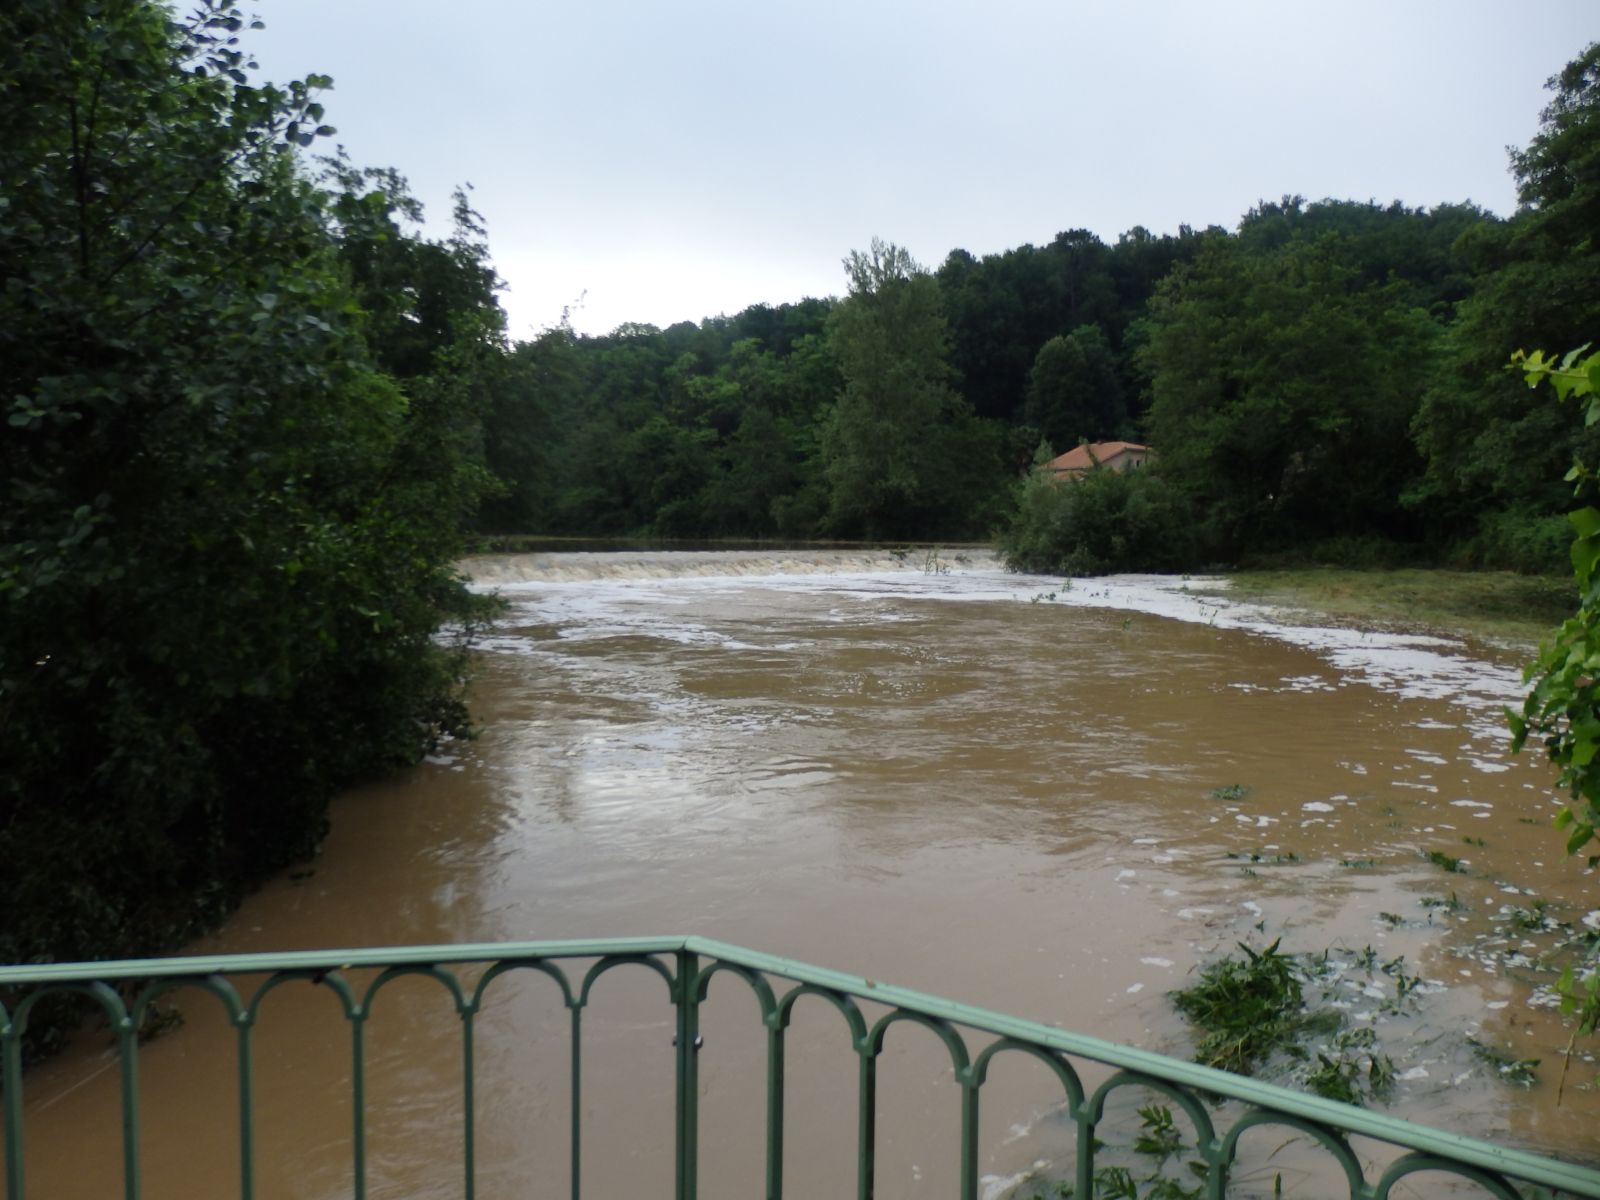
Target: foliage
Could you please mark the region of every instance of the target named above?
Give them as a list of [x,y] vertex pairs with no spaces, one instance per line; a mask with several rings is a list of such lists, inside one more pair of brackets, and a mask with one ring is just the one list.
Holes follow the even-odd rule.
[[1371,1026],[1339,1031],[1326,1051],[1316,1052],[1316,1065],[1306,1076],[1306,1086],[1317,1095],[1347,1104],[1361,1105],[1367,1096],[1383,1098],[1392,1091],[1396,1076],[1392,1058],[1376,1049],[1376,1033]]
[[1393,995],[1376,1006],[1374,1016],[1412,1011],[1423,981],[1406,971],[1403,956],[1382,963],[1371,946],[1356,954],[1329,948],[1313,956],[1283,955],[1276,940],[1260,953],[1241,943],[1242,957],[1230,956],[1207,965],[1197,983],[1172,995],[1175,1004],[1202,1036],[1196,1048],[1196,1061],[1243,1074],[1255,1074],[1272,1064],[1280,1071],[1285,1061],[1307,1089],[1324,1097],[1355,1105],[1386,1098],[1398,1077],[1391,1057],[1382,1051],[1373,1025],[1348,1027],[1340,1005],[1315,1007],[1306,997],[1306,985],[1320,985],[1322,1001],[1345,994],[1350,970],[1366,974],[1368,995],[1377,974],[1392,982]]
[[1240,1074],[1249,1074],[1266,1058],[1294,1040],[1301,1026],[1304,1004],[1299,967],[1292,956],[1280,953],[1278,940],[1259,952],[1241,943],[1242,958],[1226,957],[1205,967],[1198,982],[1173,994],[1174,1003],[1181,1013],[1204,1032],[1195,1052],[1197,1062]]
[[1019,487],[1015,519],[998,539],[1007,563],[1013,570],[1074,575],[1100,574],[1121,570],[1178,570],[1194,564],[1199,558],[1186,497],[1156,468],[1122,472],[1102,467],[1071,481],[1060,481],[1037,469]]
[[1155,324],[1144,354],[1154,395],[1147,419],[1149,440],[1161,456],[1162,472],[1205,512],[1204,538],[1216,558],[1235,559],[1243,548],[1269,547],[1346,533],[1405,535],[1410,531],[1396,516],[1395,498],[1422,466],[1406,435],[1433,350],[1438,328],[1399,283],[1373,285],[1343,262],[1335,241],[1291,242],[1267,255],[1251,254],[1243,244],[1214,238],[1191,264],[1165,280],[1151,306]]
[[874,239],[868,252],[853,252],[845,261],[851,293],[829,318],[829,344],[844,384],[820,432],[821,463],[830,489],[829,525],[836,532],[878,538],[923,536],[952,526],[984,501],[983,491],[999,481],[997,443],[950,386],[946,330],[937,283],[903,248]]
[[[1097,1145],[1097,1151],[1121,1150],[1129,1165],[1114,1163],[1096,1166],[1093,1178],[1093,1195],[1106,1200],[1197,1200],[1205,1194],[1211,1170],[1201,1158],[1191,1157],[1181,1164],[1192,1183],[1172,1173],[1185,1153],[1194,1154],[1197,1149],[1186,1140],[1169,1107],[1163,1104],[1153,1103],[1139,1107],[1140,1128],[1131,1147],[1115,1148]],[[1048,1192],[1040,1191],[1036,1183],[1031,1189],[1033,1200],[1045,1200],[1046,1195],[1068,1200],[1075,1195],[1074,1185],[1062,1181],[1051,1185]]]
[[1077,327],[1068,335],[1051,338],[1040,348],[1030,372],[1024,412],[1027,423],[1038,430],[1053,446],[1069,447],[1083,441],[1111,440],[1124,430],[1127,420],[1113,352],[1100,326],[1091,324]]
[[1592,462],[1600,448],[1600,430],[1570,422],[1502,369],[1509,356],[1525,346],[1576,346],[1600,326],[1600,244],[1594,237],[1600,200],[1600,78],[1600,43],[1595,43],[1546,84],[1555,96],[1541,115],[1541,128],[1527,149],[1510,153],[1522,206],[1511,222],[1490,222],[1462,237],[1459,248],[1473,272],[1472,287],[1446,340],[1442,366],[1426,390],[1413,432],[1429,466],[1410,496],[1412,505],[1429,512],[1441,531],[1473,527],[1486,515],[1508,512],[1525,519],[1546,518],[1565,509],[1559,477],[1576,456]]
[[1469,1038],[1468,1042],[1477,1058],[1495,1071],[1499,1077],[1514,1085],[1525,1088],[1532,1086],[1538,1080],[1537,1069],[1541,1059],[1520,1059],[1500,1048]]
[[[1557,820],[1559,826],[1568,831],[1567,850],[1574,854],[1595,837],[1600,821],[1600,683],[1600,574],[1600,510],[1587,505],[1567,514],[1576,535],[1571,544],[1571,559],[1580,594],[1579,608],[1544,646],[1526,676],[1535,683],[1524,702],[1521,714],[1510,714],[1514,749],[1520,749],[1531,734],[1543,739],[1548,756],[1561,770],[1560,783],[1572,798]],[[1600,422],[1600,353],[1585,355],[1580,348],[1557,362],[1539,352],[1516,359],[1531,387],[1548,379],[1562,398],[1586,399],[1585,424]],[[1580,463],[1567,472],[1567,479],[1585,489],[1594,476]]]
[[[1600,821],[1600,643],[1600,510],[1589,504],[1567,514],[1573,529],[1571,559],[1580,595],[1579,608],[1541,648],[1538,658],[1527,670],[1524,681],[1533,683],[1519,714],[1508,711],[1514,752],[1521,749],[1531,735],[1540,738],[1550,759],[1560,770],[1559,784],[1568,791],[1569,801],[1556,818],[1556,827],[1565,831],[1567,853],[1575,854],[1595,838]],[[1591,426],[1600,421],[1600,353],[1586,353],[1586,345],[1554,361],[1540,352],[1515,356],[1513,366],[1519,367],[1530,388],[1548,380],[1562,401],[1571,398],[1584,402],[1584,424]],[[1563,1011],[1579,1016],[1574,1036],[1592,1034],[1600,1023],[1600,975],[1592,972],[1578,981],[1569,966],[1559,982]],[[1565,476],[1583,493],[1592,489],[1596,477],[1588,467],[1577,462]]]
[[1461,865],[1461,860],[1437,850],[1429,850],[1423,856],[1426,860],[1446,871],[1452,873],[1465,873],[1465,868]]
[[[357,778],[414,760],[440,736],[463,729],[461,640],[477,609],[452,570],[460,522],[482,496],[477,412],[501,335],[484,248],[467,210],[451,242],[420,242],[394,220],[413,211],[397,177],[333,168],[332,192],[312,181],[298,151],[332,132],[313,96],[327,79],[265,85],[238,40],[247,22],[227,0],[207,0],[183,23],[152,3],[21,0],[0,12],[0,173],[7,185],[0,211],[0,408],[6,419],[0,474],[0,859],[13,866],[0,876],[0,961],[133,955],[166,949],[221,915],[252,880],[318,845],[331,792]],[[441,622],[454,622],[458,635],[436,641]]]

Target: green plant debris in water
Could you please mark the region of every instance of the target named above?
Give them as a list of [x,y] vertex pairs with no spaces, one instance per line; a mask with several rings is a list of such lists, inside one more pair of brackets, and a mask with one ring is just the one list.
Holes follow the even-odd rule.
[[[1370,945],[1357,952],[1329,948],[1312,957],[1285,954],[1278,939],[1261,951],[1239,943],[1240,952],[1207,965],[1196,984],[1172,994],[1173,1002],[1199,1035],[1194,1057],[1201,1063],[1239,1074],[1270,1073],[1325,1097],[1356,1105],[1388,1097],[1398,1075],[1392,1058],[1381,1046],[1374,1025],[1349,1028],[1340,1002],[1352,986],[1375,1002],[1368,1015],[1373,1019],[1413,1012],[1425,980],[1407,971],[1404,955],[1383,961]],[[1307,987],[1317,987],[1322,1004],[1308,1004]],[[1353,973],[1366,975],[1365,982],[1350,978]]]
[[[1116,1147],[1096,1142],[1098,1156],[1120,1160],[1099,1165],[1095,1170],[1093,1194],[1096,1200],[1202,1200],[1209,1180],[1209,1168],[1198,1156],[1191,1139],[1186,1139],[1167,1106],[1155,1103],[1138,1108],[1141,1126],[1131,1147]],[[1018,1200],[1071,1200],[1077,1193],[1070,1182],[1051,1179],[1034,1179],[1024,1186],[1028,1190],[1011,1193]]]
[[1429,850],[1424,856],[1427,860],[1446,871],[1454,873],[1465,873],[1466,869],[1463,865],[1461,860],[1436,850]]
[[1213,788],[1209,793],[1210,798],[1223,801],[1238,801],[1243,799],[1249,794],[1250,790],[1247,786],[1239,783],[1233,783]]
[[1492,1068],[1506,1081],[1527,1088],[1537,1081],[1537,1069],[1541,1059],[1519,1059],[1509,1052],[1469,1038],[1468,1041],[1478,1059]]
[[1301,862],[1300,856],[1292,851],[1271,853],[1258,849],[1247,852],[1227,852],[1225,857],[1235,860],[1247,860],[1253,864],[1295,864]]
[[1281,953],[1278,940],[1259,952],[1239,942],[1244,958],[1228,957],[1205,967],[1197,984],[1173,993],[1174,1004],[1203,1033],[1195,1052],[1197,1062],[1246,1076],[1272,1054],[1293,1043],[1304,1031],[1305,1009],[1301,982],[1303,973],[1293,957]]
[[1388,1055],[1378,1050],[1376,1031],[1369,1027],[1338,1032],[1328,1050],[1316,1052],[1317,1066],[1306,1075],[1306,1086],[1319,1096],[1351,1104],[1361,1105],[1366,1096],[1383,1099],[1392,1092],[1396,1074],[1394,1063]]

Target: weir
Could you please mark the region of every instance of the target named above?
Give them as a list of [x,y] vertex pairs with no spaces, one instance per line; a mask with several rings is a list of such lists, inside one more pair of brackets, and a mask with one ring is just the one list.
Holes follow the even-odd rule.
[[[478,1196],[477,1117],[501,1098],[478,1093],[475,1030],[485,1002],[509,976],[528,971],[550,979],[568,1016],[570,1196],[583,1196],[584,1014],[598,981],[622,967],[660,995],[673,1027],[673,1196],[690,1200],[700,1194],[701,1121],[700,1010],[712,987],[741,989],[750,996],[749,1017],[765,1030],[764,1195],[775,1200],[785,1192],[787,1032],[799,1005],[827,1007],[856,1059],[854,1142],[836,1150],[855,1159],[855,1193],[863,1200],[874,1195],[880,1098],[877,1067],[887,1043],[919,1027],[939,1040],[948,1055],[948,1083],[960,1093],[959,1119],[944,1135],[959,1148],[959,1174],[952,1186],[929,1185],[928,1193],[979,1198],[979,1112],[992,1063],[1020,1055],[1055,1077],[1063,1117],[1075,1130],[1075,1152],[1066,1179],[1050,1193],[1080,1198],[1126,1196],[1126,1177],[1098,1169],[1097,1157],[1124,1092],[1153,1093],[1188,1122],[1198,1169],[1188,1182],[1211,1200],[1228,1196],[1244,1138],[1258,1128],[1297,1138],[1327,1162],[1314,1195],[1377,1200],[1403,1195],[1470,1194],[1513,1200],[1529,1197],[1600,1197],[1600,1171],[1498,1146],[1189,1063],[861,977],[693,936],[233,955],[0,968],[6,1199],[23,1200],[31,1194],[25,1153],[27,1082],[22,1069],[22,1043],[31,1011],[47,996],[73,993],[97,1005],[114,1033],[121,1090],[122,1191],[127,1200],[142,1196],[140,1074],[141,1032],[157,1000],[177,989],[197,989],[222,1006],[236,1034],[233,1061],[209,1064],[232,1075],[237,1108],[238,1196],[259,1198],[254,1079],[257,1030],[270,1018],[263,1001],[284,986],[304,983],[334,995],[347,1029],[352,1195],[362,1200],[369,1194],[367,1028],[380,994],[404,977],[436,984],[460,1025],[460,1196]],[[116,1138],[113,1129],[95,1129],[84,1138]]]

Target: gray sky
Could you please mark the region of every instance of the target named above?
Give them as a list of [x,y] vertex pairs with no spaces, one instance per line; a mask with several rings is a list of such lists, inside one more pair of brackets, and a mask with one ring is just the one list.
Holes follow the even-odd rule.
[[572,319],[579,332],[603,333],[628,320],[661,325],[844,290],[841,258],[876,235],[901,244],[932,268],[957,246],[982,256],[1082,226],[1109,242],[1134,225],[1171,233],[1181,224],[1234,226],[1252,204],[1288,193],[1423,205],[1470,200],[1506,215],[1516,203],[1504,148],[1529,141],[1548,95],[1541,85],[1600,33],[1596,0],[1342,0],[1338,3],[1024,0],[806,0],[565,0],[244,0],[268,25],[250,37],[265,76],[279,81],[317,71],[334,77],[326,115],[357,164],[400,169],[442,233],[453,186],[469,181],[486,222],[513,338],[529,338],[585,294]]

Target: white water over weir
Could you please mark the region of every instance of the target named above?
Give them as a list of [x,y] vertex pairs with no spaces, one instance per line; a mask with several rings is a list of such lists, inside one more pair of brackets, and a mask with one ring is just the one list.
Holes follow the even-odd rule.
[[997,552],[987,547],[962,546],[929,548],[868,547],[841,549],[755,550],[565,551],[483,556],[467,560],[462,566],[477,585],[490,588],[506,584],[641,579],[669,579],[703,577],[756,577],[883,572],[938,574],[942,572],[1003,569]]

